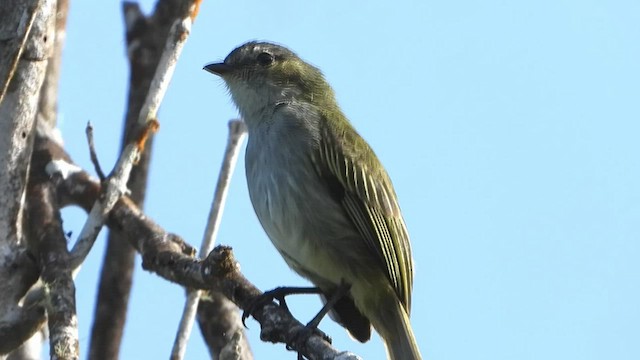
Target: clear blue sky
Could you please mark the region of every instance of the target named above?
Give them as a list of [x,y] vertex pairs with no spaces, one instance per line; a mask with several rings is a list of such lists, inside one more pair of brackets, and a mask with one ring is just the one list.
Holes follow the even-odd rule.
[[[342,1],[303,2],[299,1],[204,2],[160,112],[161,127],[155,145],[145,212],[164,227],[199,247],[226,139],[228,119],[238,116],[221,81],[200,69],[207,62],[223,59],[236,45],[257,38],[285,44],[324,71],[348,117],[374,148],[393,179],[412,239],[416,264],[412,323],[426,359],[522,359],[640,359],[640,1],[486,1],[381,1],[355,5]],[[72,157],[85,168],[91,169],[83,131],[88,119],[94,124],[97,147],[103,167],[112,168],[119,145],[128,76],[120,3],[72,1],[60,88],[60,126]],[[122,351],[122,359],[167,358],[183,305],[184,290],[140,269],[139,260]],[[242,160],[234,176],[218,242],[232,246],[246,276],[264,290],[281,285],[305,285],[305,281],[287,268],[262,231],[249,202]],[[86,356],[100,262],[105,244],[102,236],[76,282],[82,355]],[[383,359],[383,346],[377,337],[364,345],[351,340],[329,319],[321,324],[339,349],[350,349],[368,359]],[[257,359],[296,358],[282,346],[259,342],[259,324],[249,319],[249,336]],[[311,318],[321,304],[314,296],[291,300],[294,314],[304,322]],[[202,359],[208,356],[197,330],[187,351],[187,359]],[[78,234],[85,216],[76,209],[65,212],[65,228]]]

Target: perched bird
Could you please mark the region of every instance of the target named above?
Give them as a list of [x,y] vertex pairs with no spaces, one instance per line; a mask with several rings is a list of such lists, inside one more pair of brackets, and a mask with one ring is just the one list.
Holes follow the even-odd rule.
[[409,237],[390,178],[371,148],[356,131],[338,106],[332,89],[319,69],[309,64],[285,47],[265,42],[249,42],[232,51],[223,62],[206,65],[205,70],[220,76],[224,81],[248,128],[249,135],[245,161],[249,194],[258,219],[272,242],[291,268],[315,284],[328,299],[345,283],[349,290],[332,308],[330,315],[360,341],[365,343],[371,336],[371,324],[384,340],[390,360],[422,359],[409,321],[413,276],[413,264]]

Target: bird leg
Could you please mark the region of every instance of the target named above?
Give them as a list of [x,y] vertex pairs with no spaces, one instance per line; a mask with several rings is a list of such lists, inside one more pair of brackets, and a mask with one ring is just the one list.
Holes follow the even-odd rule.
[[344,297],[350,289],[351,285],[341,280],[341,283],[336,289],[330,298],[328,298],[325,304],[312,320],[306,325],[309,328],[317,328],[319,324],[324,317],[342,297]]
[[243,313],[242,318],[242,323],[246,328],[245,320],[258,308],[274,300],[278,300],[279,305],[288,311],[288,307],[286,303],[285,297],[289,295],[306,294],[322,294],[322,291],[316,287],[278,287],[272,290],[267,291],[255,298]]
[[[324,338],[327,342],[332,343],[332,339],[325,333],[318,329],[318,325],[324,317],[342,297],[346,295],[351,286],[342,280],[341,283],[327,300],[321,309],[312,320],[307,323],[305,329],[296,334],[293,343],[306,340],[310,335],[310,333],[315,333]],[[298,360],[303,360],[302,354],[298,352]],[[287,345],[287,349],[292,350],[291,346]]]
[[[258,308],[274,300],[278,300],[279,305],[288,310],[285,297],[289,295],[308,294],[319,294],[323,295],[326,294],[317,287],[278,287],[272,290],[267,291],[255,298],[243,313],[242,318],[243,325],[246,327],[245,320]],[[340,284],[327,300],[321,310],[316,314],[312,320],[308,322],[304,329],[296,334],[292,343],[296,343],[307,339],[311,333],[316,333],[321,336],[330,343],[332,342],[331,338],[323,332],[317,328],[320,322],[339,300],[348,293],[351,285],[343,281]],[[287,343],[287,349],[291,350],[294,348]],[[298,360],[303,359],[302,355],[298,352]]]

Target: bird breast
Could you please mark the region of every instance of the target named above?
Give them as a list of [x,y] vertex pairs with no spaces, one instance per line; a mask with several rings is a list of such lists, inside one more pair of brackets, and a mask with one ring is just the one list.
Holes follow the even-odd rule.
[[255,211],[268,236],[290,266],[299,273],[308,278],[324,273],[332,283],[339,283],[341,274],[326,274],[327,259],[318,254],[337,253],[329,250],[333,248],[339,252],[348,238],[358,237],[339,203],[329,193],[328,188],[317,174],[311,159],[311,154],[317,146],[317,139],[304,127],[296,126],[291,120],[278,119],[262,127],[249,127],[249,139],[247,147],[245,164],[250,197]]

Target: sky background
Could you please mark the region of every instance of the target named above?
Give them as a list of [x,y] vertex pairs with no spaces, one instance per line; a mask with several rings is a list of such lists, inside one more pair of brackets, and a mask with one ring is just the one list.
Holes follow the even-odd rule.
[[[323,70],[347,116],[374,149],[393,180],[412,239],[416,268],[411,322],[425,359],[520,359],[640,359],[640,1],[428,1],[362,2],[336,1],[204,1],[158,116],[162,125],[156,136],[145,211],[155,221],[199,248],[227,136],[227,120],[238,116],[221,80],[201,70],[206,63],[223,59],[233,48],[251,39],[268,40],[284,44]],[[93,123],[97,149],[103,168],[111,169],[118,153],[128,77],[121,4],[115,1],[71,1],[60,88],[59,122],[69,153],[84,169],[92,169],[83,132],[88,119]],[[130,310],[121,353],[121,359],[168,359],[185,298],[183,289],[141,269],[138,257]],[[287,268],[260,227],[247,196],[243,152],[231,188],[217,243],[231,245],[245,275],[264,291],[282,285],[306,285],[305,281]],[[87,357],[100,264],[105,246],[104,230],[76,282],[82,358]],[[320,328],[332,336],[337,349],[351,350],[367,359],[384,359],[384,347],[377,336],[364,345],[353,341],[332,320],[324,320]],[[257,359],[296,359],[282,344],[261,343],[258,324],[251,318],[247,332]],[[320,307],[320,301],[312,295],[289,300],[295,317],[306,323]],[[86,217],[78,208],[64,211],[65,229],[77,236]],[[205,359],[209,355],[196,328],[187,352],[187,359]],[[151,11],[154,1],[142,1],[144,10]]]

